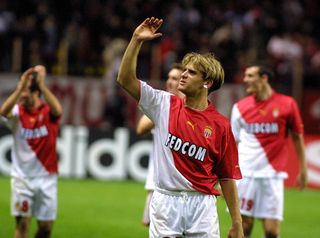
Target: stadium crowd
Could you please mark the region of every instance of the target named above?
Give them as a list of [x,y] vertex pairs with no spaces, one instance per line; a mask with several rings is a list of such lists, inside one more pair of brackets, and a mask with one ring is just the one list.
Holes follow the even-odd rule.
[[[114,40],[120,41],[120,49],[124,48],[121,44],[126,46],[126,41],[121,39],[128,39],[136,23],[149,16],[156,16],[164,19],[166,23],[161,30],[164,34],[159,47],[154,46],[159,42],[146,44],[139,57],[140,63],[139,76],[146,79],[154,77],[158,71],[159,78],[166,79],[165,75],[172,63],[180,60],[185,53],[191,51],[202,52],[213,51],[221,61],[226,71],[226,82],[241,82],[243,69],[248,62],[261,58],[266,58],[274,66],[282,84],[290,85],[292,78],[292,70],[297,62],[302,66],[303,72],[304,85],[312,87],[320,85],[317,79],[320,73],[320,32],[316,25],[319,19],[319,2],[310,0],[283,0],[279,1],[267,0],[210,1],[180,0],[171,1],[155,0],[150,1],[136,0],[86,0],[52,1],[28,0],[24,1],[14,0],[2,0],[0,4],[0,71],[5,72],[18,72],[32,65],[43,64],[47,66],[49,73],[54,74],[80,75],[101,77],[110,71],[110,51],[115,49]],[[155,69],[150,66],[155,62],[159,68]]]

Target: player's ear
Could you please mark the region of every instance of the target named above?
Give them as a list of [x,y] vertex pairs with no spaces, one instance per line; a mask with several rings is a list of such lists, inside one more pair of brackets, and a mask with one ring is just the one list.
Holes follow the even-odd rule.
[[204,83],[203,87],[209,89],[207,88],[211,88],[213,83],[213,81],[211,80],[206,80]]

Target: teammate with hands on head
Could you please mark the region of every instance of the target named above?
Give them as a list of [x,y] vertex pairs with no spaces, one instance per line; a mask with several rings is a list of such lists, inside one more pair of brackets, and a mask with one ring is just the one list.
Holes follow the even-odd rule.
[[305,188],[307,181],[307,172],[304,147],[303,134],[303,125],[297,105],[293,98],[276,92],[272,88],[270,82],[274,77],[274,73],[268,66],[261,64],[255,64],[246,68],[243,81],[246,85],[246,90],[249,95],[235,104],[232,110],[231,120],[233,133],[238,144],[239,158],[240,166],[244,177],[238,184],[238,188],[244,232],[245,237],[250,237],[255,218],[262,219],[264,232],[266,238],[275,238],[279,237],[280,231],[280,223],[282,219],[283,213],[284,179],[288,176],[285,170],[288,155],[287,146],[286,146],[288,135],[292,137],[300,164],[300,171],[299,180],[301,189]]
[[185,94],[186,98],[182,99],[167,92],[154,89],[145,83],[137,79],[136,72],[138,54],[144,41],[151,40],[163,35],[157,31],[163,23],[162,19],[152,17],[146,19],[136,28],[125,52],[121,63],[117,81],[131,96],[139,102],[139,106],[142,110],[155,124],[154,142],[156,146],[154,153],[155,190],[150,205],[150,218],[149,237],[207,237],[216,238],[220,237],[216,201],[216,197],[220,193],[213,187],[219,180],[232,220],[232,226],[228,234],[228,238],[242,238],[243,234],[236,187],[234,180],[242,178],[238,162],[236,143],[232,134],[231,127],[227,119],[217,112],[212,103],[208,101],[208,93],[220,88],[224,80],[224,72],[220,64],[212,54],[204,54],[190,53],[185,56],[182,62],[184,69],[179,83],[178,90]]
[[[58,134],[59,123],[62,112],[62,107],[58,100],[45,84],[46,70],[44,66],[38,65],[25,71],[22,75],[18,84],[14,92],[5,100],[0,109],[1,118],[6,124],[12,132],[14,141],[11,153],[12,160],[11,179],[11,212],[16,220],[16,224],[14,238],[27,238],[32,216],[37,219],[38,228],[35,235],[36,238],[43,238],[50,237],[52,229],[53,223],[56,217],[57,203],[57,176],[58,166],[56,148],[56,142]],[[40,99],[42,93],[45,101],[45,102]]]

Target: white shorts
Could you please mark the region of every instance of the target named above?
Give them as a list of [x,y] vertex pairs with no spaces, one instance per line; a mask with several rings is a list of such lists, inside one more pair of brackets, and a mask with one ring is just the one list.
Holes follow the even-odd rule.
[[14,216],[30,217],[32,216],[41,221],[50,221],[55,220],[57,212],[57,175],[50,175],[34,178],[22,178],[12,177],[11,182],[11,214]]
[[197,192],[174,192],[156,189],[153,194],[150,206],[150,221],[149,236],[150,238],[177,237],[209,238],[220,238],[218,218],[216,204],[216,197],[213,195],[208,195]]
[[239,197],[240,209],[241,214],[247,216],[258,218],[267,218],[276,219],[281,221],[283,218],[283,208],[284,186],[284,182],[282,178],[263,178],[245,177],[241,180],[237,181]]

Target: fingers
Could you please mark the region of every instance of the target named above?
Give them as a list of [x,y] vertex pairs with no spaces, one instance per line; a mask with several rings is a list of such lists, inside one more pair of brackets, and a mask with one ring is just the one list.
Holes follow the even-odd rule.
[[152,18],[148,18],[143,22],[150,27],[152,27],[155,33],[159,28],[160,28],[163,22],[163,19],[156,18],[154,17],[150,17]]
[[28,79],[29,77],[30,76],[31,76],[34,71],[34,68],[30,68],[24,72],[21,77],[21,79]]
[[45,67],[41,65],[38,65],[34,67],[34,71],[38,73],[40,77],[41,75],[43,78],[46,74],[46,68]]
[[46,70],[44,66],[42,65],[36,65],[34,68],[35,71],[38,72],[38,73]]

